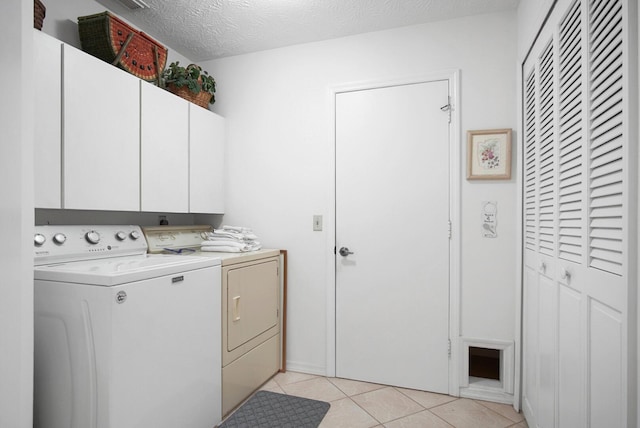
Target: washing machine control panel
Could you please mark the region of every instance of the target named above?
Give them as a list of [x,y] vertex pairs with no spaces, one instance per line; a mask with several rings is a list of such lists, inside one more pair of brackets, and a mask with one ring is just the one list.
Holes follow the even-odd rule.
[[45,226],[36,226],[34,233],[34,256],[36,265],[55,263],[74,260],[90,259],[139,254],[147,253],[147,242],[142,238],[142,231],[140,227],[135,225],[63,225],[55,226],[50,224]]

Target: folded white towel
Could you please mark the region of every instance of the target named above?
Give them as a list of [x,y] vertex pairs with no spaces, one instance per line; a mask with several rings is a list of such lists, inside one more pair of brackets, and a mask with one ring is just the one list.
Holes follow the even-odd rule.
[[246,241],[244,240],[237,240],[239,239],[223,236],[213,236],[204,241],[203,242],[203,243],[210,242],[236,242],[243,243]]
[[253,232],[251,228],[244,227],[238,226],[223,225],[222,228],[224,230],[233,231],[237,232],[242,233],[252,234]]
[[249,251],[253,251],[261,249],[261,245],[259,241],[246,242],[224,241],[211,241],[203,241],[201,247],[203,250],[210,251],[216,251],[215,248],[228,247],[233,248],[237,248],[243,252]]
[[248,245],[247,243],[234,241],[220,241],[214,240],[212,241],[204,241],[202,242],[202,246],[231,246],[239,248],[247,247]]
[[254,234],[249,234],[237,232],[229,230],[219,229],[215,229],[214,232],[207,233],[207,240],[215,240],[223,238],[231,239],[239,241],[249,241],[256,240],[257,236]]
[[236,247],[220,246],[204,247],[204,245],[201,249],[201,251],[212,252],[219,252],[238,253],[243,252],[241,249]]

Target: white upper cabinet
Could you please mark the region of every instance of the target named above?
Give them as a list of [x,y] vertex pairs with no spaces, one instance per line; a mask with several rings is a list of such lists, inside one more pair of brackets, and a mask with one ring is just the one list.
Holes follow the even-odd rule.
[[141,81],[141,210],[156,212],[189,212],[189,106],[187,101],[155,86]]
[[123,71],[92,56],[34,29],[34,69],[48,71],[35,81],[37,99],[35,105],[35,208],[192,213],[224,213],[223,176],[225,131],[223,118]]
[[63,157],[64,172],[63,177],[64,199],[63,208],[72,209],[140,211],[140,114],[139,79],[98,59],[68,45],[63,45],[63,116],[64,120],[63,137],[64,144]]
[[40,31],[34,30],[34,70],[47,70],[34,80],[36,100],[35,104],[34,155],[35,187],[35,208],[61,208],[61,89],[61,66],[62,42],[45,34]]
[[189,211],[195,213],[224,213],[224,195],[223,191],[225,126],[223,117],[190,103],[189,107],[190,137],[190,200]]

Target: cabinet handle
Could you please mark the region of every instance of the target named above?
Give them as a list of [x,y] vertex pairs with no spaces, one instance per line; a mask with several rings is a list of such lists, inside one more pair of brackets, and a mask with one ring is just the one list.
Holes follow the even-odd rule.
[[561,270],[560,276],[562,277],[560,278],[569,282],[571,278],[571,273],[568,269],[563,267]]
[[240,319],[239,311],[240,309],[240,296],[235,296],[233,299],[233,315],[232,317],[233,321],[239,321]]

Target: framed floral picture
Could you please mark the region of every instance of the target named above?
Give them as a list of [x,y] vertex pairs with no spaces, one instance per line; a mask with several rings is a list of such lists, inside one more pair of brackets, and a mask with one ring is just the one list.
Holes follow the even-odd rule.
[[467,131],[468,146],[467,153],[468,161],[467,180],[490,180],[511,179],[511,129],[493,129],[491,130]]

